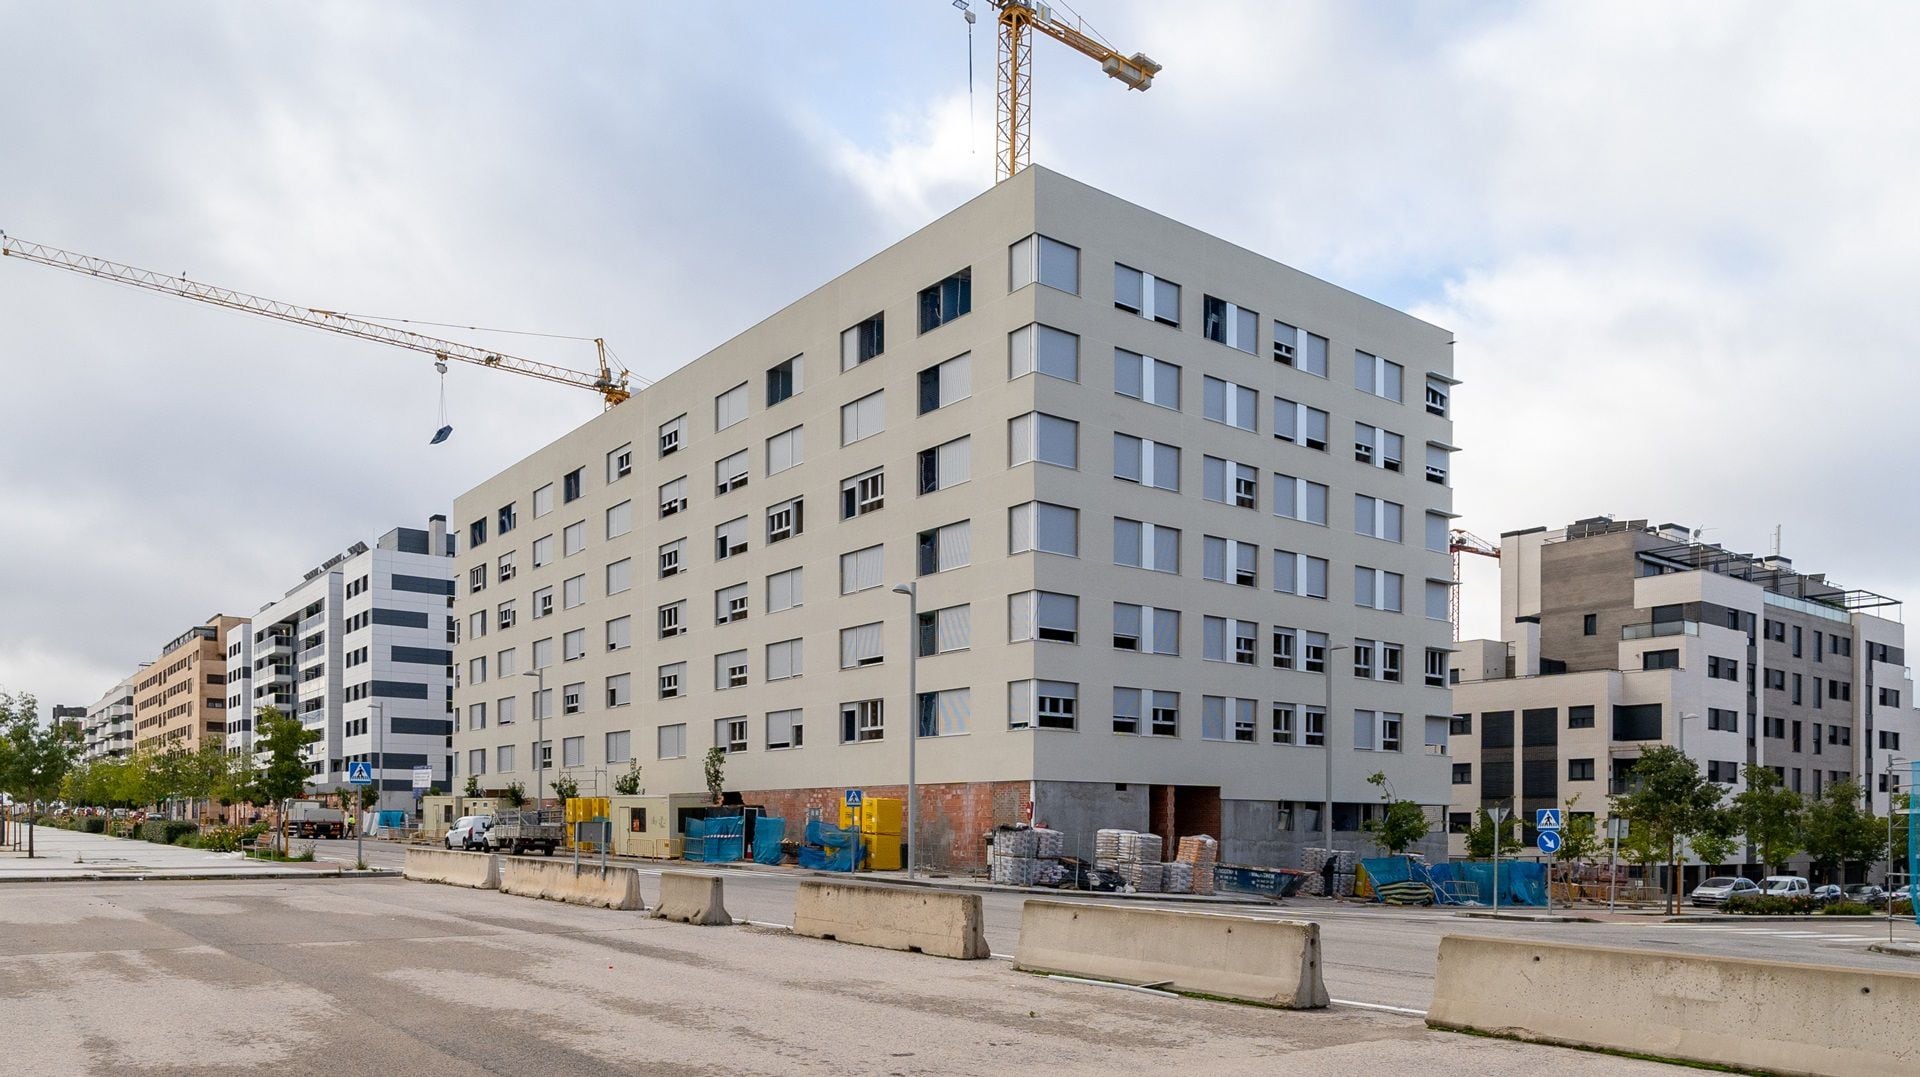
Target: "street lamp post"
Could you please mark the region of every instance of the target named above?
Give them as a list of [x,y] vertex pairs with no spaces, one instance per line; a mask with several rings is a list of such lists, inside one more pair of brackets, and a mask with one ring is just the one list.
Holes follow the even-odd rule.
[[521,675],[536,678],[537,686],[533,700],[533,710],[536,723],[536,744],[534,750],[536,770],[536,791],[535,808],[536,812],[543,810],[544,796],[544,720],[545,716],[544,697],[544,667],[528,671]]
[[918,645],[917,584],[910,582],[893,586],[893,592],[905,595],[908,601],[907,702],[908,719],[907,730],[908,751],[907,762],[907,849],[906,868],[909,880],[916,878],[918,843],[917,818],[917,783],[916,762],[919,733],[919,709],[916,684]]
[[[1896,767],[1911,761],[1896,757],[1889,757],[1886,761],[1885,778],[1888,803],[1887,865],[1885,873],[1886,881],[1891,884],[1894,869],[1893,850],[1894,819],[1896,812],[1894,801],[1894,776]],[[1894,941],[1893,924],[1895,919],[1893,911],[1894,901],[1892,887],[1887,888],[1888,928],[1888,942]],[[1907,890],[1910,898],[1914,895],[1913,880],[1909,877]],[[1909,848],[1909,860],[1914,856],[1913,850]],[[1869,808],[1871,804],[1871,792],[1869,792]],[[1913,807],[1910,799],[1909,812]]]
[[[1333,851],[1333,737],[1334,689],[1333,675],[1334,657],[1337,653],[1349,650],[1349,645],[1336,644],[1326,647],[1323,663],[1325,710],[1322,723],[1322,744],[1324,755],[1324,793],[1322,809],[1322,825],[1323,845],[1330,855]],[[1327,897],[1333,897],[1329,880]]]

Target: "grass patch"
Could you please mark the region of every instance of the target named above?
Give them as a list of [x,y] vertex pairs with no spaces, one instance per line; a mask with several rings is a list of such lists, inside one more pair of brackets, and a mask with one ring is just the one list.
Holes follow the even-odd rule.
[[1722,1063],[1705,1062],[1609,1047],[1570,1043],[1544,1038],[1538,1038],[1428,1022],[1430,1029],[1475,1037],[1552,1046],[1590,1053],[1652,1062],[1705,1071],[1765,1077],[1774,1071],[1749,1069]]
[[290,855],[264,849],[246,850],[246,858],[280,862],[293,862],[304,863],[313,862],[315,858],[313,850],[308,849]]

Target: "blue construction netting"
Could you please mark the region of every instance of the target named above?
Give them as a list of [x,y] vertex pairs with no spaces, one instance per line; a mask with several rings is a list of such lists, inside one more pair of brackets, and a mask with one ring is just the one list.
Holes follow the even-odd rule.
[[1417,863],[1408,857],[1362,859],[1361,863],[1376,901],[1389,904],[1420,905],[1433,904],[1436,900],[1434,888]]
[[[1494,890],[1494,863],[1490,861],[1453,861],[1431,866],[1430,872],[1438,888],[1450,888],[1458,892],[1460,902],[1492,906]],[[1500,889],[1499,903],[1503,906],[1543,906],[1547,905],[1545,865],[1533,862],[1501,860],[1498,866]]]
[[745,856],[744,818],[739,815],[704,819],[702,838],[702,861],[712,863],[724,863],[742,860]]
[[687,817],[684,822],[684,838],[682,860],[694,862],[705,861],[705,820],[695,817]]
[[817,819],[808,821],[804,831],[804,841],[799,850],[800,867],[820,870],[852,872],[854,865],[854,857],[865,853],[851,831],[827,825]]
[[782,858],[782,841],[784,837],[785,819],[762,816],[755,820],[755,828],[752,859],[755,863],[767,865],[778,865]]

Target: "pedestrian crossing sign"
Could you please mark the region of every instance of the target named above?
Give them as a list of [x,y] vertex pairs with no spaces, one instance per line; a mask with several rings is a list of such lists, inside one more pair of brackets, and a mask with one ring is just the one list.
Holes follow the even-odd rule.
[[1536,829],[1543,830],[1557,830],[1562,828],[1562,813],[1560,808],[1544,808],[1536,810]]
[[363,761],[356,761],[348,763],[348,783],[356,785],[372,785],[373,777],[370,763]]

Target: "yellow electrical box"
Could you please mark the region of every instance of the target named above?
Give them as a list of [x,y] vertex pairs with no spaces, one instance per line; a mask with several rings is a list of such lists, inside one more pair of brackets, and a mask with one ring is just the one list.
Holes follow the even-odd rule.
[[[600,818],[611,820],[609,797],[575,797],[566,800],[564,810],[564,820],[566,824],[565,846],[571,848],[574,842],[575,824]],[[582,851],[598,851],[597,844],[592,841],[581,842]]]
[[864,848],[864,866],[871,870],[899,870],[902,866],[902,835],[904,831],[904,803],[896,798],[866,798],[858,809],[841,804],[840,829],[851,829],[857,822]]

